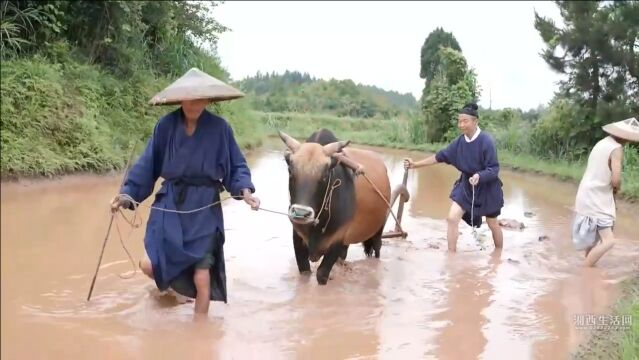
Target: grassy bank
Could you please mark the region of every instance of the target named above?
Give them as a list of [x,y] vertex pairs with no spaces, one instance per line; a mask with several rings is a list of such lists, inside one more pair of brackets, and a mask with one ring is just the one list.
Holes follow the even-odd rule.
[[609,359],[634,360],[639,359],[639,273],[638,276],[625,281],[622,285],[622,295],[617,303],[612,306],[611,315],[620,318],[623,325],[624,316],[631,319],[631,324],[620,329],[597,329],[592,331],[589,335],[588,340],[580,345],[572,356],[577,359],[598,359],[602,358]]
[[[317,129],[323,127],[330,129],[341,139],[348,139],[360,144],[427,152],[431,153],[443,148],[447,144],[439,143],[415,144],[410,141],[409,129],[416,125],[409,122],[404,122],[389,120],[349,118],[341,118],[319,114],[273,113],[254,112],[254,114],[271,133],[280,129],[301,140],[304,139]],[[585,166],[585,161],[547,160],[525,153],[517,153],[500,147],[499,152],[499,159],[502,166],[512,169],[554,176],[558,179],[577,182],[581,179]],[[623,180],[621,197],[632,202],[639,200],[639,154],[636,149],[627,148],[625,154]]]
[[[122,168],[128,158],[132,144],[137,143],[136,149],[138,153],[143,149],[156,121],[164,114],[176,108],[171,106],[153,107],[147,104],[151,96],[170,83],[173,79],[157,77],[150,71],[137,71],[132,78],[122,81],[97,66],[74,60],[69,55],[68,49],[61,49],[64,58],[57,61],[37,56],[31,58],[3,62],[1,73],[2,100],[1,107],[1,170],[3,179],[21,177],[48,176],[82,172],[103,172]],[[261,144],[263,131],[246,108],[245,99],[209,107],[209,109],[220,114],[230,122],[241,146],[245,149]]]

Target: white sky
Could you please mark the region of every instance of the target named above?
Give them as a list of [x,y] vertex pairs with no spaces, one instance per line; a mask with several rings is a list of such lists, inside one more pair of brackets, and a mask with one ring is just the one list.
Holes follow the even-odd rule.
[[221,35],[217,47],[223,64],[235,81],[253,75],[258,71],[280,73],[286,70],[305,72],[319,78],[350,79],[354,81],[404,93],[412,92],[418,100],[425,82],[419,78],[421,46],[430,32],[439,26],[454,34],[470,66],[475,69],[482,89],[481,106],[489,107],[489,89],[492,89],[492,108],[517,107],[527,110],[548,102],[552,97],[560,77],[550,69],[539,55],[544,45],[534,26],[534,9],[560,23],[559,9],[551,2],[420,2],[340,1],[328,2],[288,1],[268,2],[228,1],[214,9],[214,18],[232,30]]

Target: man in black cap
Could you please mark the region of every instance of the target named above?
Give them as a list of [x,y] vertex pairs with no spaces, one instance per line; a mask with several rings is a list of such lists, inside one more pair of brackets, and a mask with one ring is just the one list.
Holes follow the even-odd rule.
[[503,234],[497,219],[504,204],[502,187],[502,183],[498,176],[499,172],[499,165],[496,148],[493,138],[478,127],[478,106],[474,103],[468,103],[459,111],[458,126],[462,134],[454,140],[444,149],[431,156],[415,163],[412,159],[404,159],[404,167],[408,170],[441,163],[445,163],[453,166],[461,172],[460,178],[456,182],[450,195],[452,202],[447,220],[448,224],[447,235],[449,252],[455,252],[458,236],[458,226],[461,219],[471,226],[478,227],[482,224],[482,216],[486,216],[486,221],[492,233],[495,248],[503,248]]

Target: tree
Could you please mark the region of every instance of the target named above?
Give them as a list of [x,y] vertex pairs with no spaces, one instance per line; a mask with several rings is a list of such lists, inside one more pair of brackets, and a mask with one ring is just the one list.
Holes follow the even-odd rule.
[[[394,91],[388,91],[374,86],[358,84],[349,79],[343,80],[332,79],[328,80],[322,80],[316,79],[307,73],[286,70],[283,74],[274,74],[265,76],[261,74],[243,79],[238,85],[249,97],[254,109],[264,111],[299,111],[321,113],[326,112],[341,116],[347,116],[369,118],[382,118],[387,119],[393,117],[406,116],[408,112],[417,110],[417,100],[410,94],[400,94]],[[275,99],[284,99],[284,102]]]
[[437,142],[450,140],[457,135],[455,127],[459,109],[466,103],[477,100],[479,96],[479,89],[474,71],[468,69],[466,61],[461,52],[451,48],[441,48],[438,55],[440,61],[433,80],[425,86],[422,101],[427,141]]
[[16,0],[2,2],[0,9],[2,16],[2,29],[9,29],[0,36],[3,48],[15,48],[14,44],[20,44],[20,54],[45,52],[52,43],[65,42],[75,47],[92,63],[99,64],[127,79],[141,69],[149,67],[163,75],[181,75],[191,67],[196,66],[217,77],[226,78],[227,74],[220,70],[218,59],[214,51],[219,34],[229,30],[212,17],[213,9],[219,4],[215,2],[189,2],[167,1],[158,2],[140,1],[120,1],[102,2],[80,1],[70,2],[46,0]]
[[592,128],[599,127],[604,122],[630,115],[639,111],[638,99],[639,93],[639,55],[637,54],[639,25],[639,2],[592,2],[554,1],[559,6],[565,27],[560,29],[552,20],[535,13],[535,26],[546,45],[541,55],[552,69],[567,76],[567,80],[561,82],[561,92],[564,97],[571,99],[578,105],[584,108],[585,119],[578,124],[580,132],[598,136],[597,132],[591,132]]
[[441,60],[439,56],[439,50],[443,47],[447,47],[461,52],[461,49],[457,41],[452,33],[444,31],[442,28],[438,27],[427,36],[421,49],[421,59],[420,78],[426,79],[427,84],[433,79],[436,74],[437,69]]

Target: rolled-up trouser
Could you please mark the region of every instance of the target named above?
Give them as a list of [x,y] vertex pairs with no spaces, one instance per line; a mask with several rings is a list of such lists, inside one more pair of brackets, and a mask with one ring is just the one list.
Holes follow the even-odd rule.
[[214,239],[210,239],[209,246],[205,254],[201,260],[200,260],[194,265],[196,269],[209,269],[213,267],[215,263],[215,258],[213,254]]
[[213,296],[214,286],[218,286],[222,285],[215,282],[216,274],[216,255],[215,246],[219,240],[215,238],[221,236],[219,232],[210,237],[209,244],[206,252],[201,259],[183,271],[170,282],[170,287],[181,295],[192,298],[196,298],[197,290],[193,278],[194,273],[196,269],[208,269],[211,276],[211,298],[213,301]]
[[598,231],[607,228],[612,228],[614,225],[614,220],[606,218],[596,218],[576,213],[573,218],[572,227],[572,241],[576,250],[586,250],[591,248],[597,244],[601,239]]

